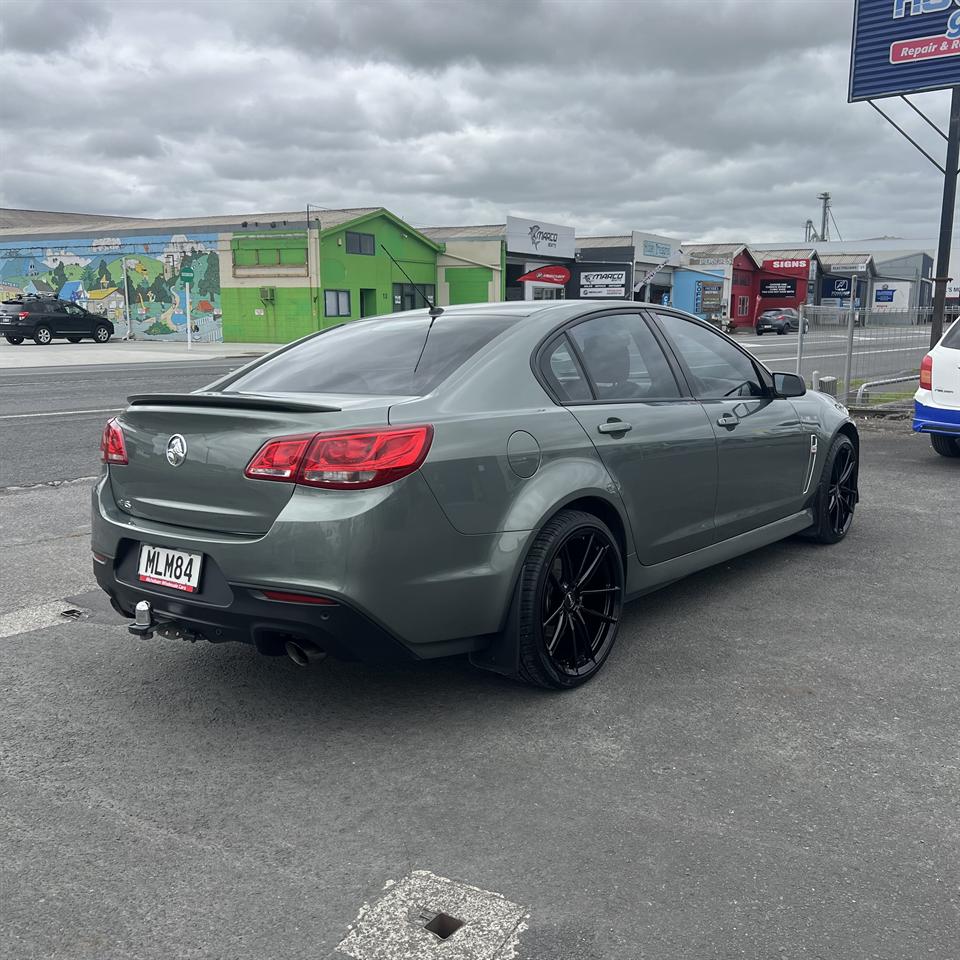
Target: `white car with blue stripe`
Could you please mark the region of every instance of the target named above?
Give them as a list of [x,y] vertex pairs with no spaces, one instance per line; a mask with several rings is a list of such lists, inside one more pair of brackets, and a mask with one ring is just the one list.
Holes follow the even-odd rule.
[[920,372],[920,387],[915,395],[913,430],[930,434],[931,442],[936,452],[944,456],[960,458],[960,319],[949,328],[941,339],[923,359]]

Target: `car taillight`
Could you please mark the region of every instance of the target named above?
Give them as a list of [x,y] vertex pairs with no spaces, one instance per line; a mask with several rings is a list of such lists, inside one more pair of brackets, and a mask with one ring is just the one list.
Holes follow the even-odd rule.
[[22,321],[26,320],[30,316],[29,311],[20,311],[18,314],[18,319]]
[[920,370],[920,389],[932,390],[932,380],[933,358],[931,354],[927,354],[922,360]]
[[116,419],[111,419],[104,427],[100,445],[100,454],[102,462],[110,464],[128,464],[128,458],[122,430]]
[[303,594],[286,591],[262,590],[261,592],[265,598],[273,601],[280,602],[319,605],[337,605],[335,601],[328,598],[314,595]]
[[263,446],[249,463],[244,472],[245,476],[252,479],[262,479],[279,481],[294,482],[297,469],[307,448],[315,435],[309,435],[289,437],[269,441]]
[[415,471],[424,462],[434,435],[432,425],[342,432],[280,438],[267,442],[253,458],[244,473],[248,478],[277,480],[330,489],[366,489],[391,483]]

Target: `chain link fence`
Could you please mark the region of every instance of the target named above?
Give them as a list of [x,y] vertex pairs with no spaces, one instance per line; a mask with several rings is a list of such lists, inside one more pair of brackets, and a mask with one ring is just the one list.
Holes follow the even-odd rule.
[[[909,399],[917,388],[921,359],[929,351],[932,307],[900,309],[878,307],[852,310],[848,307],[806,306],[797,340],[796,370],[811,387],[831,393],[848,403],[885,403]],[[944,330],[958,318],[958,307],[950,307],[945,317]]]

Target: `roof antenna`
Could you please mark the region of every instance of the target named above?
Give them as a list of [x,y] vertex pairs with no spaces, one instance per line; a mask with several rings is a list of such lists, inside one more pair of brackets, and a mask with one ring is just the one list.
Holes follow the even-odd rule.
[[428,305],[428,310],[430,319],[425,337],[419,354],[413,372],[416,373],[422,360],[433,325],[436,319],[444,313],[443,308],[436,305],[420,286],[414,282],[404,269],[381,242],[381,247],[390,259],[418,292],[423,299]]
[[444,311],[442,307],[437,306],[431,298],[427,296],[424,289],[412,279],[402,266],[382,243],[380,244],[385,253],[396,266],[404,276],[417,291],[421,297],[428,306],[428,311],[431,318],[431,322],[441,315]]

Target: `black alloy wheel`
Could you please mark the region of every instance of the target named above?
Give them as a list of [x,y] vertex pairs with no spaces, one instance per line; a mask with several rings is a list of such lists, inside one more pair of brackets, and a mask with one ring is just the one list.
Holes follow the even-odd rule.
[[597,517],[583,512],[564,510],[546,524],[534,543],[518,584],[520,677],[530,683],[556,689],[572,688],[585,682],[598,672],[612,649],[618,632],[623,604],[624,574],[620,548],[610,531]]
[[34,341],[39,345],[49,345],[52,340],[52,332],[48,326],[40,325],[35,330],[33,337]]
[[857,494],[856,485],[856,461],[855,452],[852,445],[840,446],[832,464],[828,500],[828,511],[831,532],[838,540],[845,536],[851,526],[856,503]]
[[7,334],[9,335],[5,335],[5,339],[12,345],[19,345],[23,343],[24,337],[19,335],[11,335]]
[[93,338],[98,343],[104,343],[108,342],[111,336],[110,330],[106,325],[100,324],[94,329]]
[[847,434],[840,434],[834,439],[826,460],[813,504],[815,520],[814,525],[802,534],[808,538],[824,544],[834,544],[843,539],[850,530],[859,496],[858,491],[858,458],[856,446]]

